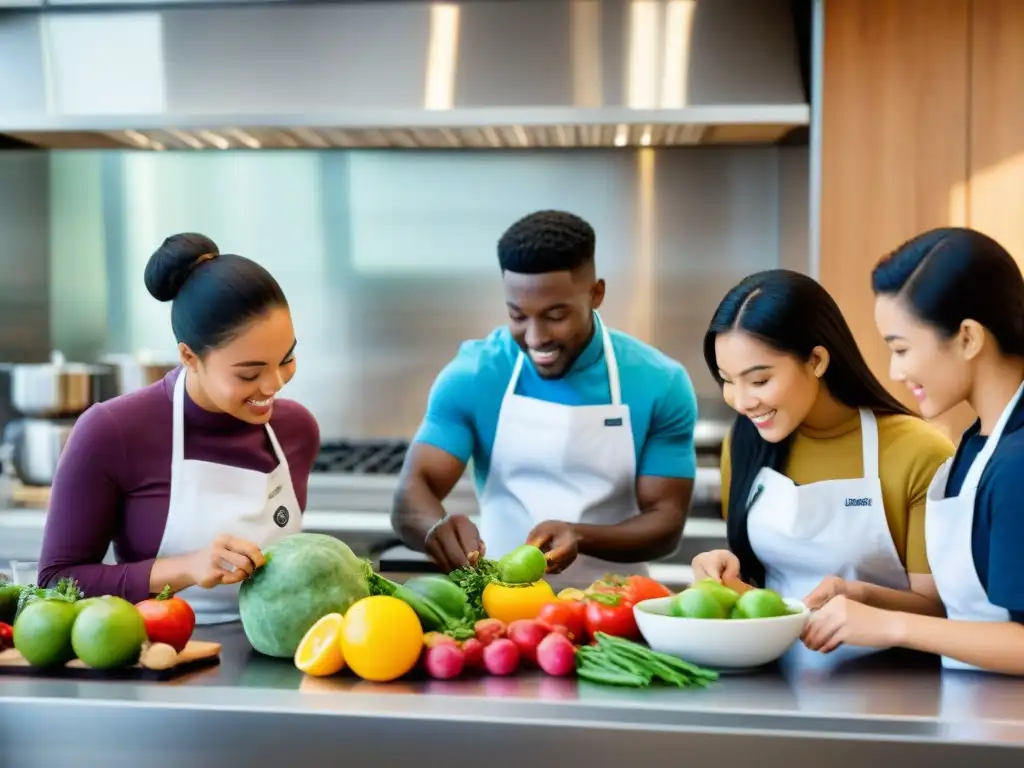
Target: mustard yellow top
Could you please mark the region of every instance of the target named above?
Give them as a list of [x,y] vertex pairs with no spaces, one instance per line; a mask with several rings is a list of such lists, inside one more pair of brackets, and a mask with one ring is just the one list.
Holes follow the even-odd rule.
[[[935,472],[954,452],[954,446],[943,434],[922,419],[905,415],[884,415],[877,418],[879,437],[879,470],[885,513],[897,552],[908,572],[930,574],[925,545],[924,530],[926,492]],[[848,421],[827,431],[801,427],[794,437],[784,474],[799,485],[835,479],[851,479],[863,476],[860,417],[858,413]],[[730,435],[724,440],[721,460],[722,516],[727,516],[731,476]]]

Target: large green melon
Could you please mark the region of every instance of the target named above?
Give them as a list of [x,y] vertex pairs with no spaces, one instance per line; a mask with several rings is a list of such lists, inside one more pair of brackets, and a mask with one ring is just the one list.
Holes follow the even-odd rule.
[[241,585],[239,599],[241,620],[244,632],[254,649],[263,654],[275,657],[292,657],[307,630],[324,615],[334,612],[344,615],[354,602],[369,595],[366,566],[345,543],[329,535],[310,533],[296,533],[279,540],[264,550],[268,562]]

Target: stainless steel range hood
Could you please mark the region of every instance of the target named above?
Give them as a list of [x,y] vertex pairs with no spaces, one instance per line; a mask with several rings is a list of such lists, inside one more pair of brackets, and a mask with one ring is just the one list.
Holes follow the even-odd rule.
[[151,10],[140,0],[124,11],[114,2],[74,0],[49,0],[41,11],[0,11],[0,133],[34,145],[53,148],[233,149],[393,147],[498,148],[773,143],[810,121],[789,0],[483,0],[448,3],[408,2],[315,3],[267,2],[219,4],[165,0]]

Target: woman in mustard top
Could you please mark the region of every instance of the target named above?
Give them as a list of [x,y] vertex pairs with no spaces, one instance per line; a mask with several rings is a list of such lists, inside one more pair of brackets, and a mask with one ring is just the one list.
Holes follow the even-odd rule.
[[[927,489],[936,470],[953,452],[953,446],[941,433],[905,409],[870,372],[836,303],[823,287],[808,276],[787,270],[773,270],[749,276],[731,290],[718,307],[705,337],[705,360],[722,387],[724,399],[739,415],[722,450],[723,511],[727,520],[729,549],[704,553],[693,559],[694,578],[738,579],[813,603],[822,589],[841,584],[866,603],[926,610],[933,604],[912,591],[913,583],[929,572],[924,542],[924,511]],[[847,647],[840,657],[853,657],[869,651]]]

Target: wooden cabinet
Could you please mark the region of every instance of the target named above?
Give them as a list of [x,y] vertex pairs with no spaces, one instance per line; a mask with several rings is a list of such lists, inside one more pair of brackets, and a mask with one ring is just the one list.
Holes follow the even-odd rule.
[[[998,238],[1024,265],[1024,0],[824,0],[824,20],[819,269],[821,282],[833,293],[847,317],[870,365],[898,397],[911,404],[904,386],[888,381],[888,356],[874,325],[869,278],[872,265],[883,255],[922,230],[943,225],[969,225]],[[955,439],[974,416],[966,406],[936,421]]]

